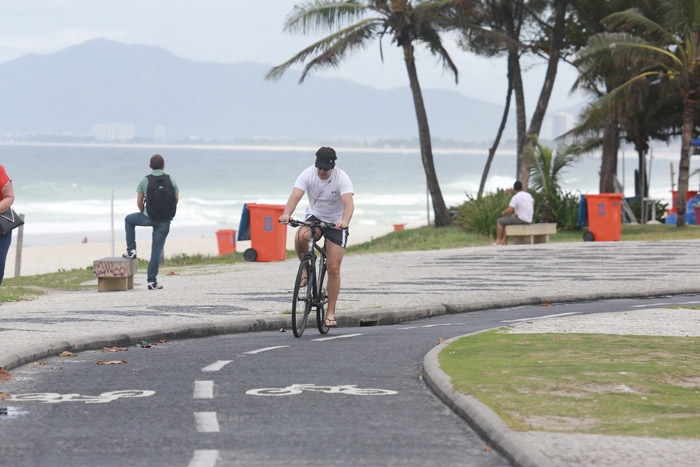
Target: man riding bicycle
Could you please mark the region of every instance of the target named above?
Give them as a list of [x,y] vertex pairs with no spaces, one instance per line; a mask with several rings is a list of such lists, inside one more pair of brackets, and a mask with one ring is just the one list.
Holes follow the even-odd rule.
[[[335,228],[323,228],[319,229],[326,239],[328,283],[328,307],[324,324],[330,328],[337,325],[334,315],[340,287],[340,269],[349,233],[348,227],[354,211],[352,182],[346,173],[334,165],[337,158],[334,148],[322,147],[316,153],[316,162],[301,173],[295,182],[293,190],[279,219],[283,223],[288,222],[301,199],[307,193],[309,205],[306,211],[306,220],[316,220],[333,224]],[[311,232],[309,226],[298,229],[295,238],[295,250],[300,259],[302,254],[306,253]]]

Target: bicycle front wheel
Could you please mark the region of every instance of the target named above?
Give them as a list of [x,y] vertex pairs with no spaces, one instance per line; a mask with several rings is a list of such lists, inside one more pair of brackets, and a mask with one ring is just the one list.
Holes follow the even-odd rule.
[[306,324],[312,305],[312,270],[309,259],[305,259],[300,263],[296,279],[294,290],[292,306],[292,328],[295,337],[301,337],[304,331]]
[[321,334],[325,334],[329,332],[330,328],[325,325],[325,317],[328,303],[327,282],[328,281],[327,277],[325,261],[321,261],[319,274],[318,289],[317,311],[316,315],[317,319],[317,328]]

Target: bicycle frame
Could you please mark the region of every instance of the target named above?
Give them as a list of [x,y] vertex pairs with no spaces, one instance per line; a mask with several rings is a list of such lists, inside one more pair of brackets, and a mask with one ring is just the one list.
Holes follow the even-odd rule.
[[321,238],[316,238],[317,227],[313,227],[306,225],[303,226],[309,227],[310,233],[308,244],[307,252],[301,255],[300,261],[309,260],[311,268],[309,280],[312,280],[312,288],[314,305],[316,305],[318,300],[319,292],[316,281],[317,277],[316,260],[318,257],[316,254],[316,250],[321,254],[321,261],[319,264],[319,271],[326,261],[325,238],[323,247],[318,247],[318,242]]

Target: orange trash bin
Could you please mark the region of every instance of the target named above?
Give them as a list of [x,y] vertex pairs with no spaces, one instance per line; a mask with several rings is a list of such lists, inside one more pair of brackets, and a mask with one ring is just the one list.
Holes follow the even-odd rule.
[[250,220],[250,230],[251,248],[255,253],[246,251],[247,259],[256,256],[251,260],[264,262],[269,261],[283,261],[286,257],[286,248],[287,224],[281,224],[277,221],[284,211],[284,205],[273,205],[265,204],[247,203],[246,205],[249,212]]
[[621,236],[621,200],[624,194],[618,193],[605,193],[597,195],[585,195],[587,205],[589,230],[593,235],[593,241],[619,241]]
[[234,253],[236,250],[235,236],[236,232],[235,230],[219,230],[216,232],[218,247],[219,255],[222,255]]

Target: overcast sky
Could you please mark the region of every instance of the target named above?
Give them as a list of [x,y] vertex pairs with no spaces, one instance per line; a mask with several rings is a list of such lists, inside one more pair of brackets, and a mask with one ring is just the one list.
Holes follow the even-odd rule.
[[[105,38],[128,44],[143,44],[161,47],[176,55],[195,60],[228,63],[247,61],[271,65],[282,63],[311,42],[313,37],[291,35],[282,31],[285,18],[297,1],[292,0],[0,0],[0,63],[30,53],[47,54],[96,38]],[[451,55],[460,70],[460,82],[456,86],[452,75],[445,73],[437,62],[425,53],[418,57],[418,72],[422,87],[456,90],[462,94],[502,105],[507,84],[504,60],[487,61],[450,46]],[[374,42],[366,49],[357,53],[336,70],[321,72],[319,76],[345,78],[362,84],[385,89],[407,86],[408,82],[400,51],[384,41],[384,63],[381,62],[378,43]],[[581,96],[569,97],[569,90],[576,74],[570,66],[562,63],[549,110],[555,111],[582,100]],[[545,64],[531,64],[525,78],[528,114],[534,108],[542,83]]]

